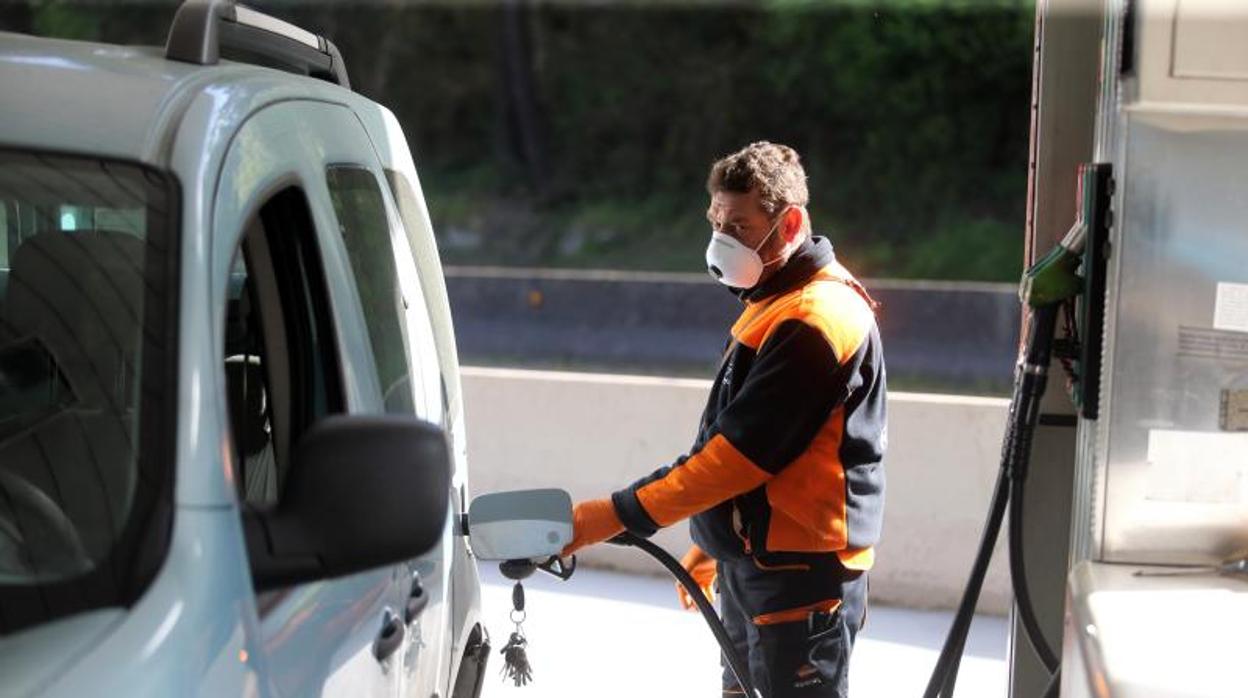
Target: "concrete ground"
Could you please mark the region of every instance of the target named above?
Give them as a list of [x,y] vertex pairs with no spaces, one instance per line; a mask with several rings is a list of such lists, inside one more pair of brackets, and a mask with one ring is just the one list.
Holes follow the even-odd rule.
[[[511,609],[511,582],[500,576],[494,566],[482,564],[483,613],[494,646],[483,693],[484,698],[607,698],[632,696],[669,697],[719,696],[718,645],[698,614],[679,609],[673,584],[664,579],[581,568],[567,583],[541,573],[525,581],[527,616],[524,626],[534,683],[518,689],[499,675],[503,662],[499,652],[513,628],[508,616]],[[853,696],[897,698],[921,695],[953,613],[878,607],[870,608],[868,625],[858,637],[851,664],[851,692]],[[973,624],[955,693],[962,698],[992,698],[1006,695],[1006,666],[1007,622],[1002,617],[978,616]]]

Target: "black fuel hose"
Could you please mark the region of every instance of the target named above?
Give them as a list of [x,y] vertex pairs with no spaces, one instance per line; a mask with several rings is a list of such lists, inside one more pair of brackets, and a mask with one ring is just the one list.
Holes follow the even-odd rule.
[[1044,635],[1039,623],[1032,600],[1025,570],[1022,536],[1023,503],[1022,494],[1023,486],[1021,480],[1015,480],[1012,487],[1009,516],[1009,534],[1008,542],[1011,584],[1012,584],[1018,616],[1029,642],[1046,671],[1051,674],[1058,671],[1060,662]]
[[1058,698],[1060,693],[1061,673],[1060,666],[1052,675],[1043,695],[1042,693],[1042,698]]
[[1050,673],[1057,673],[1060,664],[1040,629],[1025,574],[1022,538],[1023,486],[1027,475],[1033,434],[1038,421],[1040,401],[1045,389],[1059,304],[1033,308],[1030,316],[1025,352],[1017,368],[998,478],[988,516],[968,582],[924,694],[924,698],[951,698],[970,626],[1007,506],[1010,511],[1009,551],[1011,580],[1020,621],[1027,637],[1038,657]]
[[982,533],[978,552],[952,624],[924,694],[924,698],[938,698],[942,696],[952,696],[960,661],[995,544],[1005,515],[1009,497],[1008,480],[1002,472],[996,483],[988,517]]
[[1023,539],[1024,484],[1028,473],[1033,438],[1039,415],[1041,402],[1047,383],[1047,369],[1051,360],[1053,338],[1059,306],[1055,304],[1033,309],[1025,361],[1022,367],[1020,391],[1023,399],[1018,402],[1016,414],[1012,408],[1011,421],[1012,438],[1007,439],[1008,474],[1011,480],[1009,515],[1008,554],[1011,580],[1017,612],[1026,636],[1047,672],[1051,674],[1058,670],[1059,660],[1045,638],[1035,611],[1026,574]]
[[698,584],[680,562],[663,548],[652,542],[629,532],[625,532],[609,540],[611,544],[637,548],[650,555],[666,568],[685,589],[694,602],[719,644],[725,660],[745,695],[758,698],[762,698],[753,686],[747,665],[739,655],[725,627]]

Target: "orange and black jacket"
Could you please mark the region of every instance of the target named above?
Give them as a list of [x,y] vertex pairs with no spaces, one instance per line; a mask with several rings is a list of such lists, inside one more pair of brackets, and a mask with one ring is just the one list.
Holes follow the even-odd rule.
[[615,510],[628,530],[643,537],[689,516],[694,541],[718,560],[753,558],[762,565],[781,565],[833,554],[849,569],[869,569],[881,528],[885,483],[883,459],[887,439],[884,361],[872,301],[860,284],[838,263],[826,238],[808,239],[781,269],[756,289],[741,294],[747,306],[732,328],[732,337],[711,392],[693,449],[678,461],[613,494]]

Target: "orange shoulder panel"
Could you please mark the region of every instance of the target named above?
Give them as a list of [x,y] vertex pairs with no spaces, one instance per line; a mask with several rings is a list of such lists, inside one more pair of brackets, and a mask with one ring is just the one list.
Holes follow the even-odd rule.
[[803,288],[795,303],[787,303],[780,312],[768,322],[758,346],[765,344],[770,335],[783,321],[791,319],[798,320],[819,331],[830,344],[839,362],[844,363],[857,352],[869,334],[875,322],[874,312],[858,292],[841,281],[819,279]]
[[857,283],[847,271],[838,264],[832,264],[820,271],[815,278],[804,286],[769,300],[749,304],[732,327],[732,336],[739,343],[757,351],[785,320],[799,320],[820,331],[832,347],[839,362],[844,362],[856,352],[870,332],[875,320],[874,311],[864,298],[848,282]]
[[795,313],[800,305],[803,288],[799,288],[789,293],[767,301],[749,304],[732,328],[731,333],[736,342],[757,351],[771,330],[786,318]]

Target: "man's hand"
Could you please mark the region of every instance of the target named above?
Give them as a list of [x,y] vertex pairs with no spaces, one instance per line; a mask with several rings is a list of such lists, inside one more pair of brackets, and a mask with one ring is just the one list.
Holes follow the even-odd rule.
[[605,541],[624,531],[624,527],[617,514],[610,498],[590,500],[579,503],[573,509],[573,540],[563,549],[561,556],[567,557],[584,547]]
[[[692,545],[689,550],[682,559],[682,564],[695,580],[708,600],[713,603],[715,598],[714,583],[716,576],[716,561],[708,555],[698,545]],[[696,603],[682,584],[677,582],[676,586],[681,606],[687,610],[696,610]]]

